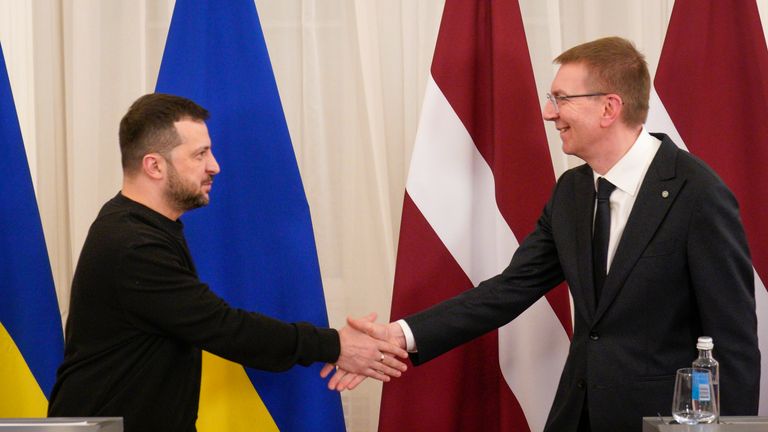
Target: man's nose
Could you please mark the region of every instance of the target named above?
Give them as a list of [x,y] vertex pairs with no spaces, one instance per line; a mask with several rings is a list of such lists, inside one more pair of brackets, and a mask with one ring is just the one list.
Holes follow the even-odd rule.
[[549,121],[553,121],[558,118],[558,114],[554,108],[553,104],[549,100],[545,100],[542,109],[542,115],[544,120]]
[[207,170],[210,174],[215,175],[219,173],[220,171],[220,167],[216,159],[213,154],[212,152],[210,155],[210,159],[208,162],[207,166]]

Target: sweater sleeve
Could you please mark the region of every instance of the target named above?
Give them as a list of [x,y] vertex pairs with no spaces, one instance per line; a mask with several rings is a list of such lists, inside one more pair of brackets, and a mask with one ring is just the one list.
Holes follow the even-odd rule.
[[129,321],[144,331],[164,335],[184,341],[217,355],[248,366],[269,371],[280,371],[288,369],[295,364],[308,365],[314,362],[335,362],[341,352],[337,330],[317,327],[309,323],[286,323],[255,312],[249,312],[232,307],[210,290],[184,262],[183,258],[172,246],[160,241],[152,241],[128,248],[119,265],[121,285],[118,290],[118,299]]

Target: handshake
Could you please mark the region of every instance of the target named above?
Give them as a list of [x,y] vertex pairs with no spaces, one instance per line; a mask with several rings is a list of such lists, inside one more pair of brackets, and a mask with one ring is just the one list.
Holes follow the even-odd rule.
[[376,313],[372,313],[364,318],[347,318],[347,325],[339,331],[341,351],[338,359],[335,365],[330,363],[326,364],[320,372],[321,377],[325,378],[335,370],[328,384],[329,389],[338,391],[351,390],[368,377],[387,382],[393,377],[399,377],[408,367],[398,357],[404,359],[408,357],[406,350],[406,340],[402,329],[398,323],[383,324],[375,323]]

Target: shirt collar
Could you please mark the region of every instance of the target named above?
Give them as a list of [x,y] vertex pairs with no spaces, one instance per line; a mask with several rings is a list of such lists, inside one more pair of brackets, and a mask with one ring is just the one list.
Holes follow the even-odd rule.
[[[636,195],[640,187],[642,180],[660,145],[660,141],[648,133],[644,126],[638,137],[629,150],[603,177],[624,192],[632,196]],[[595,184],[600,175],[593,171],[593,177]]]

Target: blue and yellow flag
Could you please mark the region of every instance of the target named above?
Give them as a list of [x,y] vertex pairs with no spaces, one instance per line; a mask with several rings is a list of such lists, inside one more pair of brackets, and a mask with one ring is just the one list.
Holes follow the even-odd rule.
[[55,381],[55,374],[63,356],[63,332],[50,265],[32,182],[2,50],[0,45],[0,154],[0,170],[4,178],[0,183],[0,417],[45,417],[47,410],[47,398]]
[[[222,169],[212,193],[210,205],[184,216],[185,230],[201,279],[233,306],[266,314],[287,321],[307,321],[327,327],[327,317],[310,214],[255,5],[253,0],[177,0],[172,19],[156,90],[190,98],[209,110],[212,116],[207,122],[215,154]],[[204,359],[198,430],[223,430],[344,431],[344,422],[339,394],[328,391],[318,375],[321,365],[306,368],[298,366],[285,373],[270,373],[246,369],[206,353]]]

